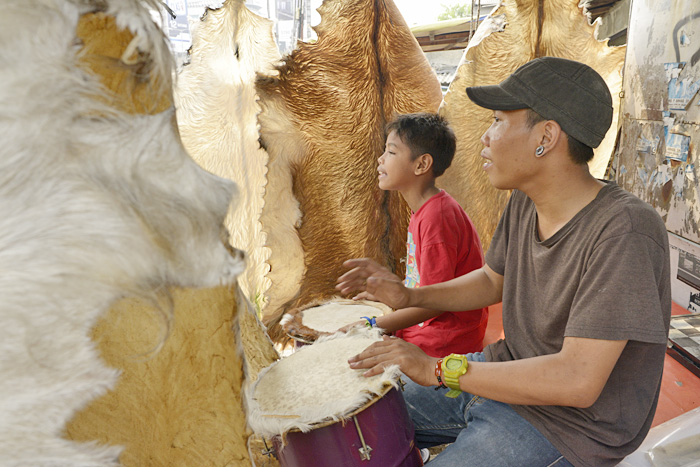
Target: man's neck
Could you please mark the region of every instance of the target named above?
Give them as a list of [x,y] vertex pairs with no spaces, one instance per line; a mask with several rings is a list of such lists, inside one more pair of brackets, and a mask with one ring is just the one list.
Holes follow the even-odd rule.
[[534,202],[538,218],[538,229],[540,240],[544,240],[552,236],[565,225],[579,212],[594,200],[604,185],[604,183],[594,178],[588,171],[588,167],[582,167],[565,176],[558,176],[550,178],[535,188],[525,192]]

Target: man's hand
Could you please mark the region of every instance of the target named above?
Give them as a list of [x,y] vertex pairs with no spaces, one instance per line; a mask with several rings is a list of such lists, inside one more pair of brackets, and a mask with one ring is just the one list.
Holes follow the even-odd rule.
[[342,294],[348,294],[355,291],[361,291],[353,299],[363,299],[379,301],[395,309],[405,308],[410,305],[410,290],[404,286],[400,278],[373,260],[366,258],[352,259],[344,262],[343,266],[351,269],[337,279],[336,289]]
[[382,373],[385,367],[396,363],[405,375],[418,384],[425,386],[437,385],[437,381],[434,371],[435,365],[438,359],[428,356],[420,348],[401,339],[385,336],[381,342],[376,342],[357,355],[347,360],[352,369],[369,369],[363,375],[367,377]]

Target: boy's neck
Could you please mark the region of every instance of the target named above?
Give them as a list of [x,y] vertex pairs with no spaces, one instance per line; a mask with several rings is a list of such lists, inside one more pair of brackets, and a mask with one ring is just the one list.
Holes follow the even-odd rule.
[[405,190],[399,191],[409,206],[412,212],[416,212],[433,196],[439,193],[441,191],[435,185],[434,179],[431,179],[430,182],[423,184],[417,184]]

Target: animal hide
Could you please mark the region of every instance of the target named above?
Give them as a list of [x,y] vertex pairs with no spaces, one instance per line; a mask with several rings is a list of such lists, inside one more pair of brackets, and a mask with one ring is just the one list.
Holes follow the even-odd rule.
[[582,61],[598,71],[608,84],[613,98],[614,117],[611,127],[589,166],[592,174],[599,178],[603,177],[613,151],[617,130],[619,95],[621,87],[621,70],[625,53],[625,47],[608,48],[607,41],[599,42],[594,37],[594,29],[578,6],[579,0],[505,0],[480,25],[464,54],[456,76],[445,97],[440,112],[450,123],[457,135],[457,151],[451,168],[438,180],[438,184],[456,198],[474,222],[486,251],[509,194],[492,187],[482,169],[481,151],[483,146],[479,139],[491,123],[492,111],[475,106],[468,98],[464,89],[469,86],[498,84],[522,64],[541,56],[553,56]]
[[229,0],[218,10],[208,10],[193,30],[193,42],[189,52],[189,62],[179,74],[175,95],[179,129],[185,147],[196,162],[209,171],[225,178],[235,181],[240,190],[240,202],[231,206],[226,221],[232,245],[247,252],[247,269],[239,278],[242,291],[262,309],[264,303],[264,295],[270,286],[268,260],[270,253],[260,219],[266,182],[268,155],[259,143],[257,115],[260,109],[254,83],[256,73],[269,73],[281,58],[272,33],[272,22],[254,14],[245,7],[243,0]]
[[[168,286],[207,287],[231,283],[244,268],[242,254],[231,251],[221,226],[234,190],[233,184],[204,171],[188,157],[179,140],[171,106],[170,83],[171,61],[166,40],[151,20],[149,9],[159,8],[157,1],[5,0],[0,22],[0,138],[0,283],[0,459],[1,465],[116,465],[121,447],[75,442],[64,438],[66,422],[91,400],[106,393],[117,381],[119,371],[105,366],[90,338],[90,329],[115,299],[131,294],[156,303]],[[231,321],[220,320],[221,333]],[[162,335],[152,336],[157,347]],[[165,306],[164,318],[171,318]],[[104,423],[98,430],[108,432]]]
[[[241,389],[245,380],[237,313],[246,311],[228,306],[240,293],[225,287],[210,289],[173,291],[173,314],[167,339],[163,335],[163,316],[154,311],[152,304],[136,300],[121,300],[95,327],[93,338],[108,365],[123,370],[115,389],[86,407],[67,426],[67,435],[76,440],[96,440],[100,442],[126,446],[119,459],[125,466],[159,465],[251,465],[248,456],[246,418],[243,407]],[[158,348],[153,344],[163,341],[162,347]]]
[[318,10],[322,20],[315,28],[319,39],[314,43],[301,43],[278,68],[279,77],[258,77],[257,85],[262,111],[259,117],[261,140],[269,155],[268,180],[261,220],[271,254],[269,305],[266,317],[273,340],[284,338],[278,323],[285,310],[334,295],[335,280],[343,272],[342,261],[354,257],[371,257],[402,275],[409,210],[398,193],[381,191],[377,185],[377,160],[383,151],[385,139],[384,127],[396,114],[423,111],[436,111],[442,99],[438,80],[392,0],[326,0]]

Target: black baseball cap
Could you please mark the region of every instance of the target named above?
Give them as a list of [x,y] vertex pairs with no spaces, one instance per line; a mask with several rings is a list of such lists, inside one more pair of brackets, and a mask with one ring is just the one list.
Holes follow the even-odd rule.
[[546,119],[556,121],[567,134],[589,147],[595,148],[600,144],[611,124],[613,114],[612,99],[608,86],[600,75],[590,67],[582,63],[557,57],[541,57],[524,64],[498,85],[467,87],[466,91],[469,97],[476,105],[493,110],[515,110],[529,108]]

